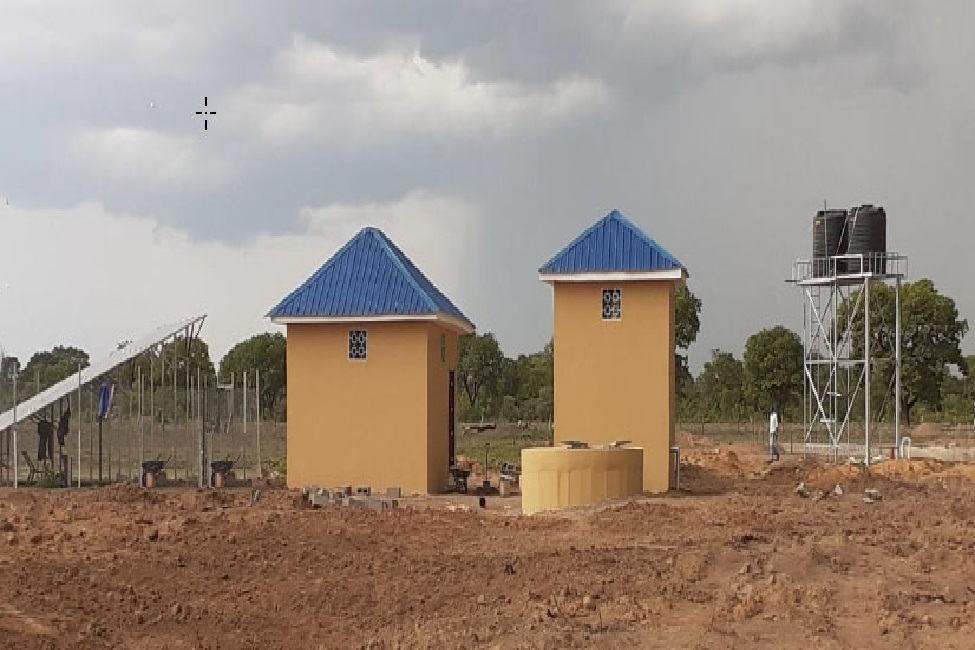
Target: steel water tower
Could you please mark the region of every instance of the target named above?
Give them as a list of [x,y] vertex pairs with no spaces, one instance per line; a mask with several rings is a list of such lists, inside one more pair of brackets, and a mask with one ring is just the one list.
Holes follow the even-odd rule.
[[[812,258],[794,261],[791,281],[800,289],[803,303],[804,393],[804,453],[829,453],[835,460],[842,456],[861,456],[867,465],[887,446],[900,451],[901,284],[907,277],[908,257],[887,250],[887,217],[883,206],[864,205],[849,209],[822,209],[813,218]],[[879,284],[892,285],[894,296],[894,348],[890,353],[872,350],[871,326],[879,324],[871,312],[871,289]],[[894,394],[894,439],[885,441],[874,421],[877,414],[871,403],[871,383],[878,368],[893,369],[885,395]],[[858,420],[862,421],[862,434],[851,425]],[[856,326],[863,323],[862,342]]]

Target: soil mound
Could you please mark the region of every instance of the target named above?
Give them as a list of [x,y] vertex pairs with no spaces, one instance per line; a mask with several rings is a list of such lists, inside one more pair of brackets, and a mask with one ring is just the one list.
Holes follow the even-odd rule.
[[871,467],[871,472],[888,478],[902,480],[915,480],[944,472],[948,466],[947,463],[933,459],[901,459],[899,460],[880,463]]
[[151,503],[155,504],[163,502],[163,498],[158,491],[143,488],[137,485],[130,483],[122,483],[96,489],[94,492],[93,500],[103,502],[132,504],[130,503]]
[[836,485],[848,484],[864,477],[865,472],[861,467],[848,464],[821,464],[803,471],[802,480],[808,487],[822,489],[831,489]]

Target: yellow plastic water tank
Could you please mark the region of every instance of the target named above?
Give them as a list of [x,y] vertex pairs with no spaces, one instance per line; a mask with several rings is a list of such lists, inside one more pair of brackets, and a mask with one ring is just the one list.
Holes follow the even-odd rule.
[[538,512],[592,504],[605,500],[642,494],[643,485],[643,449],[638,447],[604,448],[539,447],[523,449],[521,455],[522,464],[521,485],[523,514],[533,514]]

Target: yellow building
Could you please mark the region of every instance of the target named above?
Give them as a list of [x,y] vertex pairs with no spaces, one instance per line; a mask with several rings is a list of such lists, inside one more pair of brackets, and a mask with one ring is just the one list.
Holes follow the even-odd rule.
[[554,286],[554,413],[556,442],[576,440],[597,444],[625,440],[644,449],[643,486],[648,492],[667,492],[674,469],[670,450],[674,446],[675,394],[675,355],[674,306],[675,288],[687,278],[687,272],[678,260],[615,210],[581,234],[539,270],[541,280]]
[[380,230],[366,227],[268,314],[274,322],[287,327],[287,474],[289,487],[370,486],[375,492],[398,486],[405,493],[441,493],[447,486],[454,441],[454,377],[458,359],[458,335],[471,333],[475,327]]

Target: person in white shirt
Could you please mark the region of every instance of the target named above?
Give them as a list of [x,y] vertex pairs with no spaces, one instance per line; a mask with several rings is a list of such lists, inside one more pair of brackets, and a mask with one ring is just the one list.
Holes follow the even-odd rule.
[[779,425],[780,424],[777,410],[774,406],[770,414],[769,425],[769,459],[774,462],[779,460],[779,452],[776,445],[778,435]]

